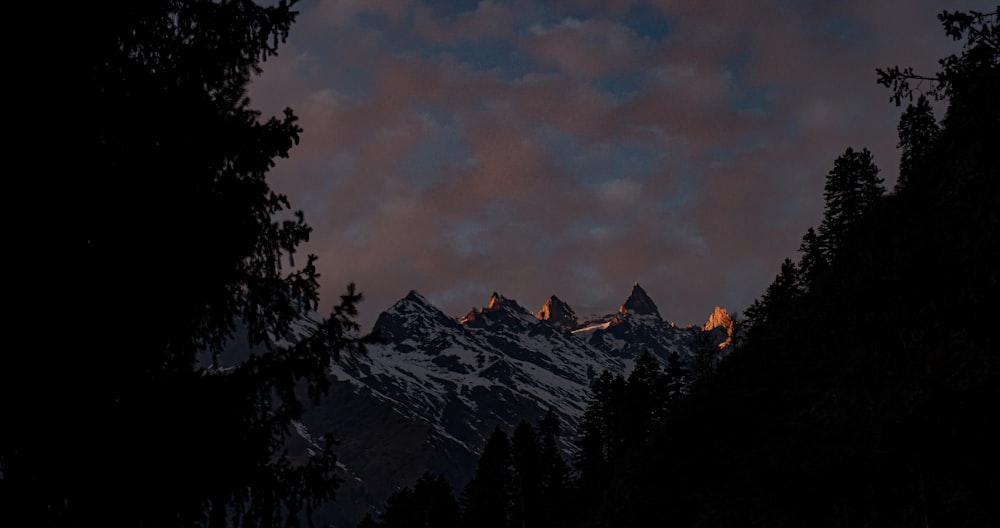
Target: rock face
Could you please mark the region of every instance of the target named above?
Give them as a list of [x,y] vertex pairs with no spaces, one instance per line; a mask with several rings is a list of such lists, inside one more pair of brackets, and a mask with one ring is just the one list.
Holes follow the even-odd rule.
[[638,315],[654,315],[658,318],[661,318],[656,305],[641,287],[638,282],[634,282],[632,291],[625,303],[620,306],[619,311],[619,315],[627,315],[631,314]]
[[735,328],[735,324],[732,318],[724,308],[716,306],[713,313],[702,327],[703,331],[712,333],[712,339],[720,349],[724,349],[732,344],[734,338]]
[[511,431],[522,418],[535,423],[549,408],[555,411],[563,426],[561,446],[568,459],[575,440],[575,429],[588,403],[590,382],[604,370],[627,375],[639,354],[648,352],[665,364],[671,352],[677,352],[683,361],[692,362],[697,338],[703,331],[697,327],[678,328],[662,320],[654,303],[637,283],[619,312],[596,324],[581,329],[571,306],[552,295],[536,317],[515,301],[494,292],[485,308],[473,309],[461,319],[447,316],[414,290],[379,316],[372,331],[382,339],[363,356],[331,367],[332,396],[305,415],[300,433],[303,444],[323,432],[332,432],[341,442],[336,449],[344,480],[335,503],[329,505],[316,522],[355,527],[365,513],[377,511],[392,492],[413,484],[425,470],[443,474],[459,492],[474,473],[479,452],[496,426]]
[[540,320],[546,321],[553,326],[562,330],[571,331],[577,329],[579,325],[577,318],[573,310],[568,304],[561,300],[556,295],[552,295],[541,308],[536,316]]
[[725,308],[716,306],[712,314],[703,326],[703,330],[708,331],[718,327],[723,327],[728,334],[732,335],[734,328],[734,323],[732,319]]

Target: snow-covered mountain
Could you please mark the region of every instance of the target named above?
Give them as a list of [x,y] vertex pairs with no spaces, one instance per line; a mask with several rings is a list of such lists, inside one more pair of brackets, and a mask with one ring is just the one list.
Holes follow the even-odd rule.
[[[494,292],[487,305],[460,317],[449,317],[414,290],[379,316],[372,330],[381,340],[351,364],[336,364],[330,370],[335,381],[332,398],[308,414],[301,433],[330,431],[342,440],[336,451],[349,477],[338,495],[338,502],[329,513],[342,525],[351,525],[374,507],[378,508],[393,491],[411,484],[426,470],[442,473],[459,489],[473,474],[478,454],[495,426],[511,431],[522,418],[534,423],[552,408],[563,422],[563,448],[569,453],[577,424],[587,405],[590,382],[605,370],[627,375],[637,356],[647,351],[665,364],[671,352],[677,352],[683,360],[693,361],[698,336],[712,329],[697,327],[680,328],[662,319],[654,302],[637,283],[619,311],[594,321],[579,322],[570,306],[553,295],[535,315],[513,300]],[[726,335],[713,333],[716,348]]]

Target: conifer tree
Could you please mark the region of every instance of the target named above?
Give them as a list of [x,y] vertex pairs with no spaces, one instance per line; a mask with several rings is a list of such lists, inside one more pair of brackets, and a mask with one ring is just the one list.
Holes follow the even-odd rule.
[[558,442],[561,432],[560,422],[554,410],[550,408],[538,424],[538,432],[540,439],[541,474],[543,504],[539,526],[557,526],[559,520],[565,517],[564,509],[570,483],[570,470],[559,449]]
[[647,353],[643,353],[636,360],[635,366],[627,379],[621,406],[623,448],[627,449],[645,443],[654,429],[665,418],[667,402],[667,389],[663,373],[657,360]]
[[695,329],[694,340],[694,360],[692,366],[692,375],[695,381],[701,380],[713,374],[716,370],[719,358],[719,350],[712,341],[710,332],[703,331],[699,329]]
[[512,491],[513,508],[511,514],[511,526],[526,527],[539,525],[543,500],[543,467],[541,447],[535,430],[527,421],[521,420],[515,429],[512,442],[514,475]]
[[382,528],[455,528],[458,523],[458,508],[451,487],[443,476],[426,473],[417,480],[412,489],[408,487],[392,494],[387,501],[379,523],[375,523],[368,514],[359,527],[368,526],[376,526]]
[[460,498],[460,506],[462,514],[462,525],[471,528],[506,528],[513,509],[512,492],[512,455],[509,437],[504,431],[497,427],[490,436],[481,456],[474,476],[464,489]]
[[801,255],[798,267],[801,284],[803,290],[808,291],[819,276],[824,272],[828,265],[825,254],[822,241],[814,229],[811,226],[803,237],[799,250]]
[[[33,104],[30,122],[45,129],[18,132],[24,140],[51,151],[30,177],[18,178],[16,206],[4,210],[3,239],[25,259],[4,259],[5,297],[15,313],[5,321],[22,336],[38,336],[0,357],[0,412],[5,424],[0,439],[0,509],[26,525],[103,526],[273,526],[296,521],[309,507],[332,498],[336,486],[332,439],[304,466],[295,465],[283,450],[293,422],[303,411],[298,389],[318,398],[326,390],[329,361],[348,345],[356,296],[352,290],[312,341],[288,348],[277,341],[317,305],[318,276],[311,256],[296,263],[291,257],[311,233],[301,214],[291,212],[288,200],[270,189],[266,178],[276,159],[288,156],[302,132],[292,111],[265,120],[246,97],[249,81],[284,40],[296,15],[289,2],[145,0],[138,2],[74,2],[61,6],[43,62],[55,78],[25,84],[45,93]],[[257,356],[235,365],[218,366],[219,352],[233,344],[257,347]],[[56,131],[61,154],[51,155]]]
[[609,461],[614,459],[621,449],[621,427],[622,423],[621,406],[626,384],[625,379],[620,375],[615,375],[605,370],[594,382],[591,387],[591,397],[582,419],[580,429],[580,438],[575,462],[580,473],[580,479],[585,487],[602,481],[609,475]]
[[776,278],[761,297],[753,302],[745,312],[751,337],[755,337],[770,331],[769,325],[784,320],[793,311],[795,302],[802,294],[802,280],[797,267],[790,259],[786,258],[783,262]]
[[895,186],[895,191],[900,192],[906,187],[918,169],[929,157],[934,144],[940,134],[940,129],[929,101],[925,95],[921,94],[918,98],[916,104],[909,104],[901,117],[897,127],[899,139],[897,147],[901,149],[901,156],[899,168],[899,176]]
[[819,229],[819,234],[827,262],[832,261],[848,232],[859,222],[862,217],[885,193],[882,179],[878,177],[879,169],[874,163],[871,152],[866,149],[856,151],[849,147],[845,152],[835,160],[834,167],[828,174],[824,190],[825,209],[823,219]]

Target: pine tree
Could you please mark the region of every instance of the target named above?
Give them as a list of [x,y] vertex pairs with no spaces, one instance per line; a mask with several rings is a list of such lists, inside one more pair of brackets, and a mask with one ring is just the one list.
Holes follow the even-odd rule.
[[918,97],[916,105],[910,104],[901,116],[898,127],[899,142],[896,146],[902,150],[899,169],[899,176],[895,186],[895,192],[900,192],[907,186],[917,170],[929,157],[934,144],[940,134],[940,129],[929,101],[923,94]]
[[369,514],[362,522],[361,528],[365,525],[386,528],[455,528],[458,524],[458,508],[451,487],[443,476],[426,473],[417,480],[412,489],[408,487],[392,494],[387,501],[379,523],[374,523]]
[[[317,304],[317,274],[311,256],[295,265],[291,256],[311,232],[301,214],[290,213],[288,200],[270,189],[265,176],[276,158],[287,157],[302,133],[292,112],[265,121],[246,97],[248,83],[285,38],[296,14],[285,0],[263,7],[248,1],[146,0],[139,2],[83,2],[64,5],[51,33],[62,53],[37,60],[59,77],[26,83],[42,92],[22,102],[34,111],[20,139],[49,151],[44,159],[28,149],[24,157],[46,161],[16,185],[2,223],[4,241],[27,259],[4,259],[5,298],[15,313],[3,323],[30,339],[0,359],[0,412],[5,424],[0,439],[0,509],[27,525],[277,526],[333,496],[336,486],[332,439],[304,466],[295,465],[283,452],[292,422],[303,412],[297,389],[319,398],[326,388],[328,362],[345,347],[357,296],[351,291],[314,340],[288,349],[275,341]],[[228,345],[258,347],[256,357],[218,369],[218,354]]]
[[490,436],[481,456],[474,476],[464,489],[460,498],[460,506],[462,513],[462,525],[471,528],[506,528],[513,509],[512,492],[512,455],[510,442],[507,434],[497,427]]
[[561,430],[560,422],[554,410],[550,408],[537,426],[540,439],[541,475],[542,489],[542,510],[538,526],[558,526],[566,516],[565,508],[570,484],[570,470],[562,456],[558,446]]
[[811,226],[803,237],[799,250],[801,255],[798,267],[801,284],[803,290],[808,291],[816,280],[826,269],[829,266],[824,252],[823,243],[819,236]]
[[702,380],[711,375],[715,372],[718,365],[719,355],[719,350],[716,345],[712,342],[711,333],[698,329],[694,329],[694,360],[692,366],[692,375],[695,381]]
[[609,462],[614,459],[621,450],[622,438],[622,404],[626,383],[622,375],[615,375],[605,370],[591,385],[591,397],[582,419],[580,429],[580,438],[575,462],[580,474],[580,479],[585,487],[602,481],[607,478],[610,470]]
[[540,526],[541,511],[543,504],[543,473],[541,445],[534,429],[527,421],[521,420],[515,430],[513,436],[513,458],[514,478],[512,494],[513,502],[513,509],[511,513],[511,526],[521,527]]
[[667,389],[663,373],[657,360],[647,353],[643,353],[636,360],[635,366],[627,379],[620,412],[622,416],[623,427],[621,427],[623,448],[627,449],[642,445],[647,442],[652,432],[665,417],[667,404]]
[[864,148],[859,152],[849,148],[835,160],[834,167],[828,174],[824,190],[825,210],[823,219],[819,229],[819,234],[827,262],[832,261],[849,230],[858,223],[862,217],[885,193],[882,179],[878,177],[879,169],[874,163],[871,152]]
[[797,266],[787,257],[782,263],[779,273],[760,298],[754,301],[745,313],[751,339],[764,335],[772,331],[781,331],[775,325],[780,326],[781,321],[787,322],[789,317],[794,311],[796,301],[802,296],[802,279]]

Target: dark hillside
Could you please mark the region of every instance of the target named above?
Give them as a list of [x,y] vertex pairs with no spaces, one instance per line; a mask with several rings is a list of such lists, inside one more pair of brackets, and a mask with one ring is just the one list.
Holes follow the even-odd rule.
[[[634,454],[634,465],[620,467],[601,517],[622,526],[661,518],[663,525],[700,526],[997,526],[1000,520],[1000,475],[998,471],[1000,370],[996,331],[1000,198],[997,144],[999,86],[997,40],[997,12],[969,20],[962,34],[970,37],[963,56],[946,59],[935,89],[950,96],[950,106],[935,141],[909,175],[906,187],[884,198],[847,230],[825,268],[812,278],[798,277],[795,297],[784,306],[771,305],[764,321],[752,328],[748,344],[733,355],[677,409],[651,449]],[[906,86],[889,78],[886,82],[907,96]],[[967,19],[942,17],[948,28]]]

